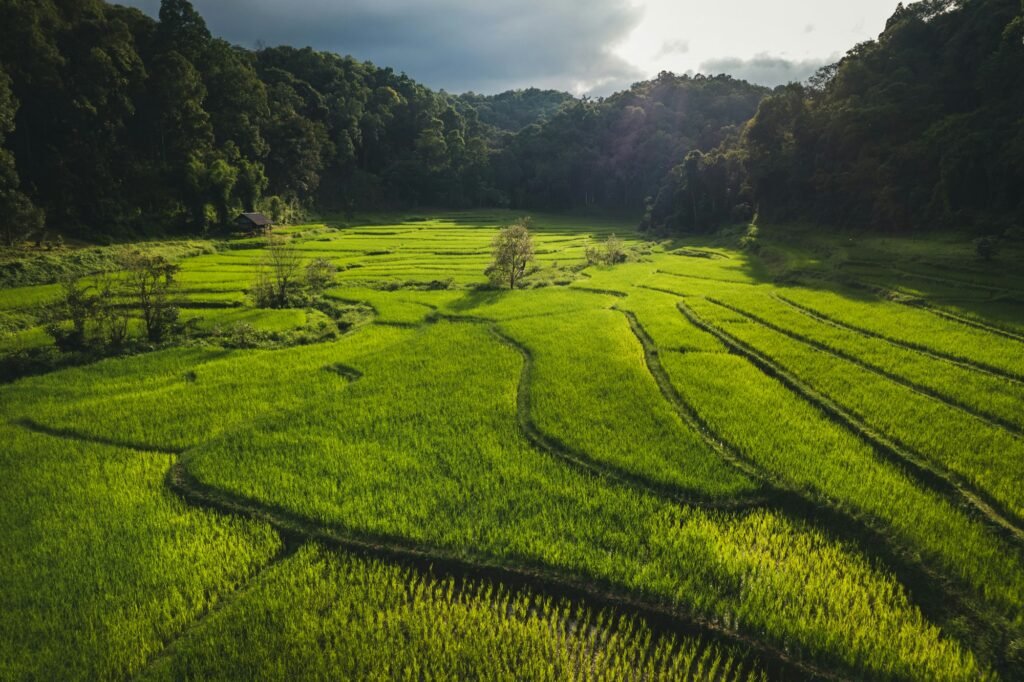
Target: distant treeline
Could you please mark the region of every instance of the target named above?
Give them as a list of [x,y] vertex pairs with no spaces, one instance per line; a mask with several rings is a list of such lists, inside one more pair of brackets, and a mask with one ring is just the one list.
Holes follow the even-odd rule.
[[463,207],[486,205],[557,209],[594,204],[639,212],[665,173],[692,148],[716,146],[723,138],[722,129],[749,119],[766,90],[726,77],[707,79],[666,75],[603,101],[581,100],[564,93],[532,89],[490,96],[437,93],[390,69],[338,55],[288,47],[246,50],[212,37],[199,13],[185,0],[163,0],[157,21],[139,11],[95,0],[0,0],[0,221],[19,236],[37,226],[43,212],[48,227],[83,234],[204,229],[228,221],[235,210],[260,209],[278,214],[297,206],[337,211],[429,205]]
[[84,236],[203,230],[226,224],[237,210],[262,210],[280,218],[304,209],[346,211],[425,206],[561,209],[588,207],[645,213],[645,226],[663,231],[704,230],[755,215],[767,220],[806,219],[828,224],[915,227],[1019,218],[1023,207],[1024,24],[1019,0],[931,0],[898,9],[879,41],[860,44],[838,63],[823,70],[808,84],[769,90],[727,77],[677,76],[667,72],[604,99],[576,98],[558,91],[527,89],[492,96],[435,92],[388,68],[306,48],[279,47],[247,50],[213,37],[188,0],[163,0],[157,21],[135,10],[94,0],[0,0],[0,227],[7,242],[52,229]]
[[691,151],[664,181],[644,220],[649,227],[670,230],[706,230],[754,213],[767,222],[801,220],[826,225],[904,230],[922,230],[972,226],[990,234],[1024,227],[1024,4],[1019,0],[928,0],[897,8],[878,40],[859,44],[837,63],[823,68],[805,85],[793,84],[779,89],[762,101],[755,116],[724,143],[710,152]]

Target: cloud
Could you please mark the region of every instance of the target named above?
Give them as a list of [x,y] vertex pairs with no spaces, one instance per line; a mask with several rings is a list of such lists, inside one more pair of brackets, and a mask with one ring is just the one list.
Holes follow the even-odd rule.
[[732,58],[730,57],[706,60],[699,65],[698,72],[713,75],[725,73],[737,78],[769,87],[795,82],[803,82],[823,66],[836,61],[838,57],[824,59],[792,60],[765,54],[761,54],[749,59]]
[[663,43],[661,47],[655,56],[655,60],[661,58],[671,55],[682,55],[688,53],[690,49],[689,42],[684,40],[674,40]]
[[[336,52],[403,71],[428,86],[456,92],[471,90],[488,93],[519,87],[547,87],[603,94],[643,77],[638,68],[612,53],[613,48],[630,34],[643,12],[628,0],[591,0],[583,11],[575,0],[440,0],[428,3],[417,0],[218,0],[192,0],[214,34],[245,47],[286,44]],[[159,0],[120,0],[155,15],[159,7]]]

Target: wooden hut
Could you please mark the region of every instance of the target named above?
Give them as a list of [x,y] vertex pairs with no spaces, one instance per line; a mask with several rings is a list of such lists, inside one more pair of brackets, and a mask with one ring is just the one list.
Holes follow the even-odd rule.
[[253,212],[255,213],[242,213],[236,218],[235,223],[239,229],[249,232],[266,232],[272,230],[273,224],[263,213]]

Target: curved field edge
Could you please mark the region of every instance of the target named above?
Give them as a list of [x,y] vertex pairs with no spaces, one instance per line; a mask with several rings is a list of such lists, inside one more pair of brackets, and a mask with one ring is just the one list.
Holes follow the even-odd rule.
[[895,464],[903,466],[916,480],[949,500],[954,506],[966,504],[972,508],[977,518],[981,519],[1005,539],[1019,547],[1024,546],[1024,533],[1017,518],[990,496],[951,472],[927,461],[920,455],[876,432],[841,406],[811,387],[770,358],[729,333],[703,319],[684,303],[680,303],[680,310],[699,328],[715,336],[733,352],[745,358],[767,375],[777,380],[833,420],[861,438],[879,454]]
[[[500,420],[485,427],[493,443],[513,443],[525,437],[515,434],[516,384],[503,379],[506,388],[489,387],[472,367],[521,376],[521,363],[495,353],[500,346],[483,325],[438,324],[404,332],[419,341],[386,357],[345,361],[360,368],[364,377],[354,386],[364,397],[347,408],[340,402],[316,401],[326,409],[317,415],[278,415],[243,434],[230,434],[189,454],[188,470],[213,489],[241,497],[243,501],[325,525],[347,536],[487,564],[498,563],[563,574],[614,592],[730,626],[740,634],[797,648],[803,661],[825,661],[837,670],[910,665],[890,649],[895,639],[923,637],[933,642],[913,657],[949,656],[948,665],[975,667],[968,654],[939,641],[895,581],[869,567],[858,554],[798,524],[794,525],[772,513],[757,511],[738,518],[684,508],[581,476],[521,443],[503,454],[500,449],[480,460],[469,452],[459,452],[459,469],[430,454],[435,444],[419,442],[416,453],[402,454],[374,443],[333,445],[320,432],[346,423],[356,433],[363,431],[361,409],[391,409],[403,419],[432,421],[406,405],[383,405],[366,382],[382,382],[399,396],[450,414],[450,400],[468,400],[475,407],[453,411],[475,424],[486,414]],[[874,653],[846,659],[852,621],[842,625],[831,613],[866,610],[860,622],[872,632],[909,629],[885,638],[865,631],[856,635],[860,650],[866,636]],[[303,418],[306,439],[320,444],[307,454],[297,443],[284,460],[272,454],[282,446],[276,425]],[[389,505],[381,506],[366,492],[388,481]],[[448,366],[422,365],[430,358],[461,357],[471,365]],[[457,344],[424,351],[425,333]],[[801,624],[784,613],[808,612],[819,625]],[[298,474],[313,462],[324,471],[316,480]],[[473,497],[455,500],[439,490],[474,490]],[[431,400],[419,396],[421,375],[429,376]],[[375,472],[401,469],[403,479],[378,479]],[[467,448],[476,438],[452,424]],[[326,483],[345,470],[344,488]],[[465,350],[487,348],[488,340],[495,346],[482,356]],[[859,581],[857,591],[838,586],[850,580]],[[371,419],[384,424],[393,418],[386,412]],[[351,468],[369,457],[373,469]],[[414,385],[390,382],[400,376],[418,382]],[[419,363],[421,372],[409,373],[408,362]],[[734,597],[728,584],[745,585]],[[842,603],[825,604],[840,594]],[[483,393],[466,393],[470,385]],[[460,381],[458,391],[447,383]]]
[[0,451],[5,483],[0,489],[0,612],[0,669],[5,679],[118,679],[134,674],[181,631],[259,573],[281,548],[278,538],[270,527],[247,519],[218,517],[186,505],[166,490],[163,480],[174,456],[39,434],[15,425],[0,424],[4,446]]
[[768,679],[754,658],[705,639],[658,632],[643,621],[607,610],[597,612],[573,602],[485,581],[472,581],[344,553],[309,543],[290,559],[269,569],[256,587],[185,636],[139,678],[144,680],[274,678],[394,679],[399,678],[516,680],[615,679],[753,681]]
[[843,679],[831,672],[791,658],[785,651],[768,646],[756,639],[733,631],[713,621],[694,617],[679,611],[620,592],[570,574],[502,561],[469,560],[436,547],[405,542],[394,538],[374,537],[320,524],[287,510],[235,495],[203,483],[189,473],[185,465],[177,464],[167,474],[167,486],[189,504],[223,514],[239,516],[269,524],[290,543],[311,542],[349,556],[384,562],[430,575],[435,578],[489,583],[571,603],[574,607],[595,610],[604,609],[638,618],[655,631],[689,637],[703,637],[719,646],[748,650],[758,657],[759,665],[773,677],[787,677],[793,674],[812,679]]

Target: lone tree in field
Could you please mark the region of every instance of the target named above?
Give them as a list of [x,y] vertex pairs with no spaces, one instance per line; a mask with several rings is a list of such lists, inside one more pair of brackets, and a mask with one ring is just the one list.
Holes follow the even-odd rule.
[[534,258],[534,250],[529,228],[532,224],[530,218],[522,218],[501,230],[492,243],[493,262],[485,272],[490,278],[493,283],[500,285],[507,283],[510,289],[514,289],[516,285],[525,275],[527,266]]
[[253,292],[258,307],[283,308],[289,305],[289,297],[295,290],[300,282],[301,266],[301,256],[287,244],[287,240],[281,237],[270,237],[265,257],[258,270]]
[[172,298],[176,287],[175,276],[180,268],[159,255],[151,255],[136,251],[129,254],[123,259],[123,265],[126,271],[125,282],[126,290],[140,312],[148,341],[158,343],[164,340],[178,319],[179,311]]

